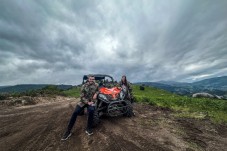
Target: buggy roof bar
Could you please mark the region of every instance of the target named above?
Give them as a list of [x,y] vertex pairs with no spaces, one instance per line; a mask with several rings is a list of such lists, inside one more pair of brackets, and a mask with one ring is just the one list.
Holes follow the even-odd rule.
[[113,82],[113,77],[109,75],[101,74],[87,74],[89,75],[84,75],[83,78],[83,80],[87,80],[90,75],[94,76],[95,78],[95,80],[101,80],[106,78],[104,77],[109,77]]

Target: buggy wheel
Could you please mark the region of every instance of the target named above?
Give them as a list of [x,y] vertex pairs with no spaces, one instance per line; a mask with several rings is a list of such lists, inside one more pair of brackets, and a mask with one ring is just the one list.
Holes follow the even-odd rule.
[[100,123],[100,119],[99,114],[97,110],[95,110],[93,117],[93,125],[91,126],[95,127]]
[[127,107],[126,110],[127,110],[125,114],[123,115],[127,117],[132,117],[134,115],[132,105],[130,101],[125,101]]

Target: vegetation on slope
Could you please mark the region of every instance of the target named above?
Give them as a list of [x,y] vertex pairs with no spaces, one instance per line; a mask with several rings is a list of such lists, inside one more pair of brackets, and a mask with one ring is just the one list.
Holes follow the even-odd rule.
[[0,100],[4,100],[10,97],[16,97],[29,96],[33,97],[40,96],[54,96],[59,95],[64,96],[66,95],[63,90],[58,87],[59,86],[53,85],[48,85],[41,89],[26,91],[27,92],[22,92],[6,93],[0,93]]
[[185,117],[198,118],[209,118],[216,122],[227,122],[227,101],[225,100],[221,100],[205,98],[193,98],[185,96],[181,96],[174,94],[168,92],[163,90],[151,87],[145,87],[145,91],[141,91],[138,86],[133,86],[133,90],[135,98],[137,102],[145,102],[151,105],[155,105],[157,106],[169,108],[175,111],[181,111],[174,114],[177,116]]
[[64,95],[71,97],[79,97],[80,96],[80,92],[81,88],[79,87],[72,87],[74,88],[64,91],[63,90]]

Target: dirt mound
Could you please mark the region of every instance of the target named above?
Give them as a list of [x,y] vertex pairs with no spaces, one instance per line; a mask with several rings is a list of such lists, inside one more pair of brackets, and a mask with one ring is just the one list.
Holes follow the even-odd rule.
[[80,150],[84,151],[91,150],[128,150],[132,151],[145,150],[168,150],[219,150],[226,150],[227,142],[226,125],[217,125],[213,124],[208,120],[182,119],[177,119],[172,115],[172,111],[164,108],[159,108],[152,106],[141,104],[136,104],[134,105],[136,116],[131,118],[122,117],[114,118],[105,117],[101,119],[100,125],[94,129],[94,135],[90,136],[86,135],[84,130],[86,125],[86,115],[78,117],[77,123],[73,130],[73,134],[68,141],[60,141],[61,137],[65,130],[68,121],[78,100],[71,98],[58,97],[56,98],[36,98],[35,100],[39,104],[28,106],[21,106],[17,107],[9,106],[0,106],[0,118],[1,122],[0,127],[0,147],[2,151],[15,150],[21,151],[32,150],[70,150]]

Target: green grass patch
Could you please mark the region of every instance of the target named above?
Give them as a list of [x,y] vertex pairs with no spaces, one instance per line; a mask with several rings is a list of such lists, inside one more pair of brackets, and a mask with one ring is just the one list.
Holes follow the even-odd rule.
[[136,102],[145,102],[151,105],[153,105],[170,108],[176,111],[181,111],[176,113],[176,116],[195,118],[197,118],[201,119],[207,117],[208,117],[215,122],[222,123],[222,122],[227,123],[227,101],[225,100],[221,100],[205,98],[193,98],[185,96],[181,96],[159,89],[151,87],[145,87],[145,91],[141,91],[138,86],[133,86],[133,91],[135,98]]
[[67,96],[72,97],[76,97],[76,98],[80,97],[80,93],[81,89],[80,87],[73,87],[73,88],[62,92]]

